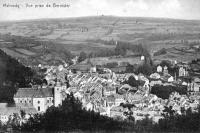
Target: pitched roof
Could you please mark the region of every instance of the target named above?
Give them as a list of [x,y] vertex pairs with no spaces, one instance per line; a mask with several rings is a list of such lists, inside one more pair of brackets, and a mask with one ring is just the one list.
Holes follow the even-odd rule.
[[125,84],[121,86],[120,89],[125,88],[132,89],[133,87],[127,84]]
[[15,98],[21,98],[28,97],[33,98],[33,97],[37,98],[41,97],[39,98],[44,97],[52,97],[53,95],[53,89],[48,87],[46,88],[19,88],[17,92],[14,97]]
[[34,98],[40,98],[45,97],[45,95],[41,89],[39,89],[35,91],[33,95]]
[[53,95],[53,88],[46,87],[48,88],[44,88],[40,89],[42,90],[45,97],[52,97]]
[[115,98],[114,95],[111,95],[106,97],[107,102],[115,102]]
[[34,94],[37,89],[31,88],[19,88],[17,92],[14,97],[15,98],[29,97],[33,97]]

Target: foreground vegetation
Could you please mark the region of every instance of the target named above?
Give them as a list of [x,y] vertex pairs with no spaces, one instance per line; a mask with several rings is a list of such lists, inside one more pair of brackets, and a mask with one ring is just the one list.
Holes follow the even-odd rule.
[[146,116],[144,120],[135,121],[130,112],[129,113],[125,112],[124,115],[127,116],[127,119],[123,120],[119,118],[110,118],[106,116],[101,116],[100,114],[93,111],[86,111],[82,106],[81,102],[74,98],[71,93],[63,102],[62,106],[56,107],[51,107],[43,114],[36,114],[28,119],[28,121],[20,124],[20,118],[23,119],[24,114],[22,110],[19,118],[16,113],[14,116],[14,119],[9,121],[6,126],[1,125],[1,129],[5,129],[7,126],[11,126],[14,131],[28,132],[37,131],[35,132],[41,131],[45,132],[54,131],[62,131],[67,132],[71,131],[86,132],[90,131],[91,132],[116,132],[114,131],[123,132],[180,132],[196,132],[200,131],[200,107],[196,112],[192,112],[191,109],[185,110],[182,109],[182,115],[176,114],[172,107],[165,107],[164,113],[162,114],[163,118],[158,121],[158,123],[153,122],[152,120]]
[[42,82],[42,77],[37,74],[36,71],[32,70],[31,68],[27,67],[20,63],[15,59],[10,56],[7,55],[7,54],[0,50],[0,102],[4,102],[13,103],[13,97],[16,92],[18,87],[26,87],[30,86],[30,82],[37,84],[41,84]]

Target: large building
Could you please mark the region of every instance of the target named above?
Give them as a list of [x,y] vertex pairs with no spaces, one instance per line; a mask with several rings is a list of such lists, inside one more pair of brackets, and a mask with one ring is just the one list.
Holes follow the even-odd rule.
[[54,99],[53,88],[45,87],[34,87],[30,88],[19,88],[17,92],[14,96],[14,99],[16,106],[24,107],[23,106],[27,107],[28,106],[32,106],[39,112],[45,112],[47,108],[53,105],[54,105]]

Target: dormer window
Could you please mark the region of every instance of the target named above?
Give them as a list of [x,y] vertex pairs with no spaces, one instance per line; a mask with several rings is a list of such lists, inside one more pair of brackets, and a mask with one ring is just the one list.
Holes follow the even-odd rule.
[[40,101],[38,101],[38,104],[40,104]]

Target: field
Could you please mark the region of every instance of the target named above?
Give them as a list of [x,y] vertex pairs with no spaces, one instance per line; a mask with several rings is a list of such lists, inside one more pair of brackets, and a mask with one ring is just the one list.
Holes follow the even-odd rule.
[[[141,62],[140,57],[97,57],[95,58],[90,58],[90,60],[93,64],[98,65],[104,65],[108,63],[117,62],[119,64],[123,63],[124,62],[128,62],[133,65],[136,64],[140,64]],[[84,62],[85,64],[87,60],[82,62],[80,62],[84,64]]]
[[[76,55],[83,51],[87,53],[94,51],[104,50],[109,49],[111,50],[115,48],[115,44],[111,45],[104,43],[111,40],[128,42],[134,45],[139,44],[143,44],[150,52],[152,56],[157,51],[163,48],[167,48],[167,54],[153,57],[154,60],[167,59],[183,61],[189,61],[200,56],[197,50],[191,48],[192,44],[195,43],[199,46],[200,44],[200,21],[193,20],[158,19],[160,18],[132,18],[105,16],[99,16],[97,17],[85,17],[79,18],[57,19],[51,19],[31,20],[27,21],[5,22],[0,22],[0,34],[6,34],[19,36],[24,37],[30,37],[36,40],[41,41],[49,41],[55,44],[55,47],[65,50],[69,50]],[[2,50],[2,48],[11,55],[16,56],[30,57],[34,56],[41,55],[41,49],[44,48],[42,44],[27,44],[27,47],[15,46],[14,42],[8,42],[6,43],[4,39],[0,38],[0,46]],[[180,48],[186,48],[181,51],[176,49]],[[119,60],[127,60],[127,58],[123,58]],[[188,48],[190,51],[186,52]],[[55,54],[52,56],[56,56]],[[49,49],[52,50],[53,48]]]

